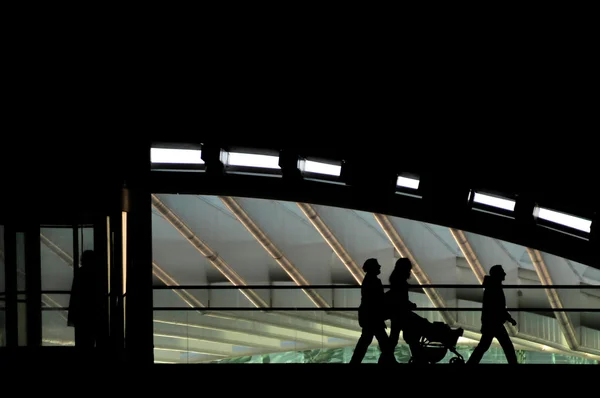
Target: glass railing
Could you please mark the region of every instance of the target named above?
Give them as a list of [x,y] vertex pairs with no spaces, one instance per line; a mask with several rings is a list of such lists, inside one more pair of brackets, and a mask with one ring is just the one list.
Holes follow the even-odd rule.
[[[361,333],[357,313],[360,302],[360,286],[247,286],[243,287],[225,286],[161,286],[154,289],[154,328],[155,362],[160,363],[348,363]],[[521,363],[598,363],[600,356],[600,286],[554,286],[504,285],[504,291],[508,310],[517,322],[516,328],[506,324]],[[412,287],[409,296],[416,305],[415,313],[431,322],[439,322],[453,329],[464,329],[454,348],[456,352],[446,349],[438,363],[448,363],[458,354],[467,360],[481,337],[481,304],[484,289],[479,285],[431,285]],[[495,341],[480,363],[507,363],[502,350]],[[398,362],[409,362],[412,353],[401,336],[395,355]],[[378,340],[374,339],[362,363],[377,362],[379,355]],[[551,307],[550,302],[562,304],[560,311]],[[389,334],[391,324],[387,321]]]
[[50,290],[42,291],[42,315],[42,346],[75,346],[75,332],[74,328],[68,325],[68,312],[70,296],[70,291]]
[[[155,362],[164,363],[348,363],[361,333],[358,321],[358,308],[361,299],[360,286],[266,286],[157,286],[153,288]],[[504,292],[508,310],[517,322],[516,328],[506,325],[522,363],[598,363],[600,359],[600,286],[576,285],[544,287],[537,285],[504,285]],[[467,360],[481,337],[481,304],[484,291],[480,285],[431,285],[411,287],[409,297],[417,306],[415,313],[431,322],[440,322],[454,329],[461,328],[465,330],[454,348]],[[69,291],[42,291],[42,346],[75,346],[74,328],[67,325]],[[495,340],[481,363],[506,363],[505,356]],[[401,336],[395,354],[398,362],[408,362],[412,353]],[[379,355],[378,344],[375,338],[362,363],[377,362]],[[456,355],[449,350],[439,362],[448,362]],[[551,303],[563,305],[560,310],[551,307]],[[388,334],[392,326],[387,320]]]

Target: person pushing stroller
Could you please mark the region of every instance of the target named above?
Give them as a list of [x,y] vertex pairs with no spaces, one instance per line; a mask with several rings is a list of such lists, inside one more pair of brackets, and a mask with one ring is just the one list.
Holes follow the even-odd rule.
[[[455,348],[458,339],[464,332],[462,328],[452,329],[447,325],[440,322],[433,323],[413,312],[418,306],[409,300],[409,286],[408,282],[412,269],[412,262],[407,258],[402,258],[396,261],[395,267],[389,279],[391,288],[385,295],[386,309],[386,319],[391,319],[391,329],[389,345],[389,350],[385,354],[386,361],[391,361],[390,354],[393,355],[394,350],[399,341],[400,331],[403,330],[403,338],[409,346],[412,356],[411,362],[416,364],[437,362],[443,358],[447,350],[451,350],[457,357],[458,362],[464,361]],[[436,342],[441,343],[435,346],[436,353],[442,353],[442,357],[434,358],[427,354],[432,352],[430,344]]]

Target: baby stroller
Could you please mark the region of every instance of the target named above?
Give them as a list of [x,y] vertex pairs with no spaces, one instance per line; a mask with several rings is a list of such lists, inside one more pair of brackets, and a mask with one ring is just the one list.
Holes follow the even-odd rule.
[[404,339],[410,344],[412,357],[409,361],[410,364],[435,364],[444,359],[448,351],[452,352],[455,356],[449,360],[449,364],[465,364],[465,361],[461,354],[457,352],[456,348],[459,338],[463,335],[464,331],[462,328],[454,329],[442,322],[434,322],[432,323],[425,319],[422,318],[421,333],[416,329],[404,331]]

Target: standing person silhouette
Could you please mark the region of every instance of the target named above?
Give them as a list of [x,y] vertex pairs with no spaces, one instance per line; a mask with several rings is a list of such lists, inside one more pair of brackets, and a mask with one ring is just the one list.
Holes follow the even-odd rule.
[[382,353],[379,360],[379,364],[384,361],[389,348],[389,339],[386,331],[386,327],[384,317],[384,289],[381,281],[378,277],[381,271],[381,267],[377,260],[372,258],[367,260],[363,265],[363,269],[366,273],[361,288],[361,304],[359,308],[359,324],[362,328],[362,332],[353,354],[350,364],[356,364],[361,363],[374,337],[378,340],[380,349]]
[[490,270],[489,275],[485,276],[483,283],[484,291],[481,323],[482,321],[482,336],[478,345],[467,362],[469,364],[478,364],[481,360],[484,354],[490,347],[494,337],[497,339],[503,349],[509,364],[518,364],[515,350],[504,324],[507,321],[516,326],[517,322],[511,316],[506,309],[506,300],[503,290],[502,283],[505,279],[506,274],[501,265],[494,265]]
[[82,253],[81,260],[81,267],[75,269],[74,278],[71,293],[68,316],[68,326],[75,326],[75,346],[81,348],[94,348],[97,342],[100,323],[99,323],[102,303],[98,272],[99,266],[97,256],[93,250],[87,250]]

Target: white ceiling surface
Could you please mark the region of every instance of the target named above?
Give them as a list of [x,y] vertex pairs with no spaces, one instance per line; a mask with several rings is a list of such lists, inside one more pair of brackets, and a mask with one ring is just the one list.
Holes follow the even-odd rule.
[[[240,198],[236,198],[238,203],[287,258],[294,265],[301,270],[304,277],[310,284],[330,284],[334,282],[331,275],[340,274],[347,278],[349,274],[342,263],[301,211],[295,203],[279,202],[267,200]],[[279,270],[273,270],[275,275],[284,273],[278,265]],[[289,280],[288,276],[284,276],[284,280]]]
[[[351,210],[315,205],[313,207],[317,213],[333,233],[357,265],[361,267],[368,258],[377,258],[382,267],[380,278],[386,283],[393,268],[394,261],[395,263],[393,246],[387,239],[379,227],[375,228],[369,221],[364,221],[374,217],[365,213]],[[351,275],[348,271],[344,269],[345,275]],[[348,280],[348,282],[354,284],[354,281]]]
[[[215,206],[214,201],[201,197],[189,195],[159,195],[160,199],[185,222],[187,226],[193,230],[196,236],[203,241],[241,276],[241,278],[250,283],[260,284],[269,280],[270,270],[275,270],[279,267],[275,261],[232,214]],[[204,267],[208,277],[216,273]],[[200,260],[204,257],[197,251],[196,259]],[[170,274],[170,268],[166,269]],[[180,235],[182,240],[186,240]]]
[[[260,284],[291,281],[285,272],[216,196],[159,195],[160,199],[249,284]],[[240,205],[276,246],[299,271],[310,284],[354,284],[349,272],[295,203],[260,199],[235,198]],[[469,274],[462,254],[447,228],[390,216],[392,223],[419,264],[434,284],[474,284],[473,274]],[[314,205],[314,208],[355,262],[361,267],[367,258],[376,257],[382,266],[381,280],[386,284],[398,255],[372,214],[353,210]],[[180,283],[193,284],[225,282],[211,264],[178,232],[158,214],[153,214],[153,248],[155,261]],[[528,256],[524,247],[471,233],[465,233],[486,272],[495,264],[501,264],[507,272],[506,284],[531,284],[532,280],[521,280],[519,269],[534,270],[531,262],[527,263]],[[596,283],[600,283],[597,270],[553,256],[543,254],[555,283],[578,284],[582,275]],[[544,290],[523,290],[519,301],[515,289],[506,291],[510,306],[524,305],[523,296],[531,295],[536,298]],[[443,295],[451,295],[447,288]],[[575,305],[569,298],[569,305]]]

